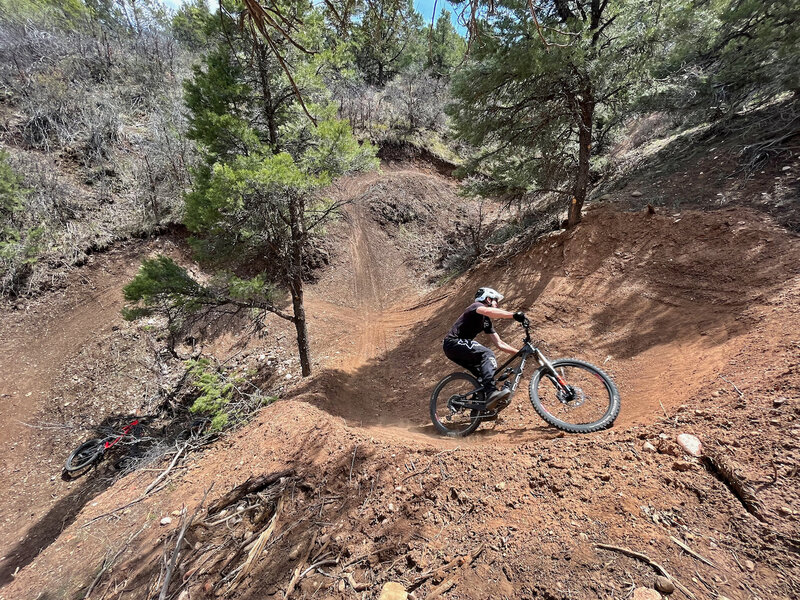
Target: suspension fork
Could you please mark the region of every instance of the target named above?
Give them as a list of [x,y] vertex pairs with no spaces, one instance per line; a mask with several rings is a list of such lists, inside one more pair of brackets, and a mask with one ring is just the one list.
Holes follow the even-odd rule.
[[569,392],[569,388],[567,382],[560,376],[551,363],[538,348],[534,349],[536,359],[542,367],[545,367],[554,378],[556,384],[560,391],[567,393]]

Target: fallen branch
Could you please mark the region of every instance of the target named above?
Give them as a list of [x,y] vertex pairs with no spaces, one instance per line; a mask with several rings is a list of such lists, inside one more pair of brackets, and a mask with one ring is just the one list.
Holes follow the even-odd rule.
[[257,492],[273,484],[283,477],[285,477],[294,473],[294,469],[287,469],[276,473],[255,477],[251,477],[241,484],[235,487],[222,497],[209,506],[208,513],[212,514],[219,511],[236,502],[243,497]]
[[182,447],[178,449],[175,456],[170,464],[152,483],[148,485],[143,494],[146,495],[160,483],[170,472],[175,466],[180,458],[180,457],[189,444],[187,441]]
[[[409,592],[415,590],[423,583],[430,578],[439,578],[444,576],[444,574],[452,568],[458,566],[468,565],[484,550],[484,544],[481,543],[472,553],[456,558],[435,570],[424,573],[415,579],[408,588]],[[443,593],[447,589],[442,589],[439,594]],[[440,588],[444,584],[440,584]],[[428,598],[433,597],[429,595]]]
[[295,588],[301,577],[301,572],[304,574],[307,571],[300,571],[302,570],[303,565],[307,562],[309,558],[317,539],[317,533],[315,533],[302,559],[298,564],[290,581],[284,596],[284,600],[288,599]]
[[256,542],[251,549],[241,569],[232,582],[227,591],[228,594],[234,590],[244,579],[250,571],[257,557],[261,554],[275,529],[276,524],[283,507],[284,499],[282,495],[279,499],[274,513],[267,528],[260,534]]
[[424,469],[420,471],[416,471],[406,476],[401,482],[402,483],[416,476],[421,475],[428,471],[434,463],[436,458],[437,458],[443,454],[452,452],[456,451],[460,449],[460,446],[452,449],[444,450],[434,455],[430,463]]
[[732,386],[739,396],[740,400],[744,400],[745,395],[744,394],[733,382],[729,380],[725,377],[721,375],[720,374],[720,378]]
[[[437,586],[432,589],[426,597],[426,600],[432,600],[440,596],[446,592],[455,584],[458,573],[456,572]],[[473,560],[483,551],[483,545],[481,544],[476,551],[463,557],[463,560],[458,561],[458,566],[464,568],[470,565]]]
[[668,579],[683,593],[694,600],[697,600],[693,593],[665,570],[662,566],[645,555],[626,548],[603,544],[596,544],[594,547],[602,549],[618,552],[628,556],[642,561],[654,568],[659,573]]
[[703,457],[705,465],[713,472],[728,486],[747,511],[763,522],[767,521],[764,511],[764,507],[750,486],[737,474],[734,466],[724,458],[717,454],[708,454]]
[[203,497],[193,513],[187,520],[185,516],[186,514],[185,507],[183,513],[183,523],[177,538],[175,548],[167,566],[161,591],[159,595],[159,600],[165,600],[167,595],[168,589],[172,574],[175,568],[183,539],[188,528],[201,509],[209,492],[213,489],[214,483],[206,490]]
[[[92,523],[102,518],[110,516],[131,506],[147,498],[149,494],[145,493],[133,500],[125,504],[91,519],[82,525],[81,528],[86,527]],[[150,493],[154,494],[163,489],[167,485],[166,482]]]
[[670,539],[690,555],[704,563],[712,567],[716,568],[712,562],[693,550],[687,545],[676,538],[670,535]]
[[121,554],[126,550],[136,537],[146,529],[147,525],[145,525],[129,537],[127,541],[123,544],[113,557],[109,559],[108,556],[104,557],[101,569],[90,585],[84,597],[84,600],[88,600],[94,589],[101,579],[104,573],[112,567],[116,562]]

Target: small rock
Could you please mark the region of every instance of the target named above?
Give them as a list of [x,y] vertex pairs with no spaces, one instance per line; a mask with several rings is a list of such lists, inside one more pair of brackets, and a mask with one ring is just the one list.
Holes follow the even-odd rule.
[[773,426],[777,426],[781,425],[781,423],[780,419],[774,418],[775,419],[770,419],[769,423]]
[[644,194],[641,192],[642,191],[636,190],[630,193],[631,197],[638,198],[636,197],[640,197]]
[[338,589],[339,593],[344,593],[346,589],[346,584],[344,579],[340,579],[339,583],[338,584]]
[[499,482],[495,485],[495,489],[499,491],[505,490],[506,488],[506,483],[504,482]]
[[712,397],[718,397],[720,396],[720,392],[719,391],[715,391],[711,393]]
[[675,590],[675,586],[671,580],[663,576],[657,576],[654,585],[655,589],[662,593],[667,595],[672,594]]
[[786,398],[780,397],[782,398],[777,398],[773,400],[773,406],[777,408],[783,406],[786,402]]
[[165,517],[161,519],[160,524],[160,525],[164,526],[169,525],[172,521],[173,520],[169,517]]
[[747,570],[751,572],[754,572],[755,568],[755,564],[750,560],[744,560],[744,565]]
[[397,582],[387,582],[381,590],[378,600],[408,600],[408,594],[403,585]]
[[603,481],[610,481],[611,477],[609,473],[603,473],[598,477]]
[[695,467],[692,463],[685,461],[675,461],[672,466],[673,470],[683,472],[691,470]]
[[172,510],[171,516],[172,516],[176,517],[181,515],[182,511],[183,510],[174,510],[173,512]]
[[645,442],[642,447],[643,452],[648,452],[653,453],[651,452],[656,452],[656,448],[653,444],[649,442]]
[[633,600],[661,600],[661,596],[659,592],[651,588],[639,587],[634,590],[633,596]]
[[699,458],[703,453],[702,443],[696,436],[684,433],[677,436],[677,442],[686,453]]

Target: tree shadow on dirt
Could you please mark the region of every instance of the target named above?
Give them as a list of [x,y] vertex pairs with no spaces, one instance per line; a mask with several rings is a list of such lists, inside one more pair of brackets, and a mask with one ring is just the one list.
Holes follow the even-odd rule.
[[114,483],[115,478],[99,471],[93,471],[90,475],[81,480],[71,492],[62,498],[40,519],[29,529],[24,538],[11,549],[0,565],[0,587],[4,586],[12,581],[15,573],[30,564],[39,554],[59,537],[63,530],[73,523],[84,506]]
[[[105,454],[100,462],[70,474],[63,472],[62,479],[72,482],[74,489],[55,503],[28,531],[24,538],[11,549],[0,565],[0,588],[10,582],[16,572],[31,563],[38,555],[58,538],[64,529],[73,523],[83,508],[91,501],[111,486],[120,478],[148,461],[148,452],[154,440],[164,435],[164,429],[142,424],[135,426],[131,433]],[[103,439],[111,435],[120,435],[123,426],[133,421],[133,416],[126,414],[112,414],[107,417],[85,436],[86,440],[97,438]]]

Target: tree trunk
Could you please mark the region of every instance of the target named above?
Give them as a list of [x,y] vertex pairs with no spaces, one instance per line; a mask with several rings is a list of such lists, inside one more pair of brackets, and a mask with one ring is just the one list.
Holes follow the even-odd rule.
[[289,286],[292,297],[294,320],[297,335],[298,351],[301,364],[301,372],[304,377],[311,375],[311,365],[309,340],[303,299],[302,260],[302,254],[304,238],[303,223],[304,206],[303,199],[292,194],[289,200],[289,211],[291,235],[291,263],[289,271]]
[[579,150],[578,171],[575,183],[573,197],[569,209],[567,227],[572,228],[581,221],[581,210],[587,196],[590,179],[590,162],[594,104],[591,89],[588,85],[578,102],[579,112]]
[[301,372],[304,377],[311,375],[311,370],[310,347],[303,298],[303,283],[301,277],[298,277],[289,285],[292,298],[294,319],[296,331],[298,350],[301,366]]

